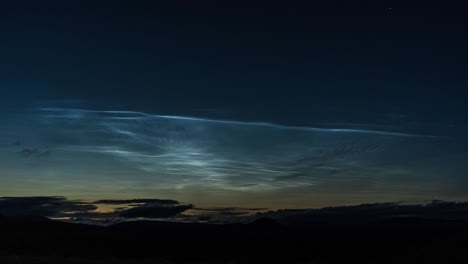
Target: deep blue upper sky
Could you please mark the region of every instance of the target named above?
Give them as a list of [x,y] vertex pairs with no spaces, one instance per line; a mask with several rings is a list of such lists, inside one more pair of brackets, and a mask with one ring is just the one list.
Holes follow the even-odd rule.
[[150,3],[146,1],[131,4],[127,1],[111,1],[98,4],[56,1],[15,1],[14,6],[2,3],[0,19],[2,40],[0,44],[2,101],[77,100],[89,101],[102,107],[113,106],[153,112],[199,114],[191,111],[223,109],[215,114],[233,115],[237,118],[259,120],[277,118],[281,122],[303,123],[318,118],[336,119],[348,114],[353,121],[357,117],[374,118],[379,115],[435,115],[445,118],[463,118],[466,98],[468,46],[467,21],[463,6],[457,6],[396,4],[391,2],[376,4],[338,4],[316,5],[299,1],[286,4],[215,4],[210,1],[193,4],[183,1]]

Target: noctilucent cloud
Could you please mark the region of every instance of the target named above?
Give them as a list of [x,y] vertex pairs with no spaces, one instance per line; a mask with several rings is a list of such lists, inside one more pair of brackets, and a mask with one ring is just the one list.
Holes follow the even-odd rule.
[[158,115],[133,111],[62,108],[35,108],[15,113],[9,112],[7,128],[1,132],[2,143],[1,160],[4,175],[9,175],[2,180],[1,192],[11,196],[32,193],[44,195],[56,194],[83,199],[150,197],[169,197],[203,206],[254,205],[269,208],[292,207],[305,207],[387,200],[422,201],[437,198],[464,199],[466,183],[466,141],[446,136],[400,132],[369,127],[363,128],[344,127],[336,128],[291,126],[262,122],[248,122],[197,117]]

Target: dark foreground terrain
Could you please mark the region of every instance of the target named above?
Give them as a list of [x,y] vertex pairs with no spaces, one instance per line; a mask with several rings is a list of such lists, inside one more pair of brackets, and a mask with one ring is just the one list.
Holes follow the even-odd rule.
[[0,264],[15,263],[160,263],[347,263],[468,263],[468,222],[414,218],[408,217],[363,224],[342,224],[321,222],[299,223],[288,225],[280,224],[270,219],[261,219],[249,224],[214,225],[202,224],[188,224],[144,221],[123,223],[105,227],[59,222],[39,217],[26,217],[22,218],[0,217]]

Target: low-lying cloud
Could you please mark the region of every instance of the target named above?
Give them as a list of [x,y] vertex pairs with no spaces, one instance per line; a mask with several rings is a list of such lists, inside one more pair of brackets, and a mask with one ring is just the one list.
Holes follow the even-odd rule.
[[[165,199],[143,199],[121,200],[101,200],[93,202],[88,202],[77,200],[70,200],[64,197],[52,196],[50,197],[4,197],[0,198],[0,215],[17,217],[18,216],[39,216],[55,218],[67,218],[80,221],[90,219],[107,221],[112,220],[139,218],[166,218],[173,217],[194,207],[189,204],[180,204],[178,201]],[[112,205],[121,205],[122,207],[117,208],[110,212],[99,212],[98,206],[103,204]]]
[[189,209],[194,207],[191,205],[175,205],[153,204],[146,204],[141,206],[137,206],[129,209],[123,210],[119,212],[119,216],[127,218],[166,218],[173,217]]
[[51,197],[4,197],[0,198],[0,214],[7,216],[39,216],[52,217],[59,216],[73,212],[89,212],[97,209],[97,206],[93,204],[76,200],[69,200],[64,197],[53,196]]
[[[265,218],[273,219],[283,224],[290,225],[304,224],[311,227],[316,226],[335,224],[341,225],[377,223],[391,219],[411,218],[444,220],[468,220],[468,202],[448,202],[436,200],[426,204],[377,203],[348,206],[327,207],[319,209],[287,209],[264,212],[267,208],[243,208],[239,207],[213,208],[202,208],[196,207],[191,204],[184,204],[174,200],[162,199],[101,200],[93,202],[86,202],[78,200],[70,200],[64,197],[53,196],[49,197],[0,197],[0,216],[23,217],[40,216],[90,224],[110,224],[137,219],[163,219],[168,221],[223,223],[246,223]],[[112,211],[99,212],[99,205],[115,205],[120,206]]]
[[168,204],[170,205],[179,204],[179,202],[174,200],[166,199],[128,199],[126,200],[99,200],[94,202],[94,203],[99,204],[119,205],[126,204],[142,204],[140,203],[146,204],[150,204],[154,203],[161,204]]

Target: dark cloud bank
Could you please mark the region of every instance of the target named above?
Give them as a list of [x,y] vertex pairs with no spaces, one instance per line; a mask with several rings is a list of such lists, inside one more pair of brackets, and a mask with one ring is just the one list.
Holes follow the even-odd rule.
[[[118,200],[101,200],[93,202],[85,202],[77,200],[69,200],[64,197],[4,197],[0,199],[0,215],[9,216],[40,216],[56,218],[61,217],[68,217],[74,220],[80,219],[83,220],[95,219],[108,220],[140,218],[166,218],[173,217],[193,207],[191,204],[181,204],[177,201],[172,200],[150,199]],[[114,212],[100,212],[96,211],[99,204],[118,205],[126,206],[115,210]]]
[[96,205],[89,203],[69,200],[64,197],[2,197],[0,200],[0,214],[8,216],[31,216],[33,215],[51,217],[67,214],[67,212],[88,212],[97,209]]
[[[64,197],[1,197],[0,202],[0,215],[7,216],[41,216],[55,218],[68,218],[72,221],[101,224],[107,224],[126,221],[134,219],[164,219],[172,221],[224,223],[241,222],[245,223],[268,218],[287,225],[296,225],[316,223],[341,224],[351,224],[356,223],[363,224],[390,219],[409,219],[416,218],[421,219],[454,220],[468,220],[468,202],[448,202],[435,200],[425,204],[410,205],[398,203],[382,203],[347,206],[328,207],[319,209],[287,209],[262,213],[266,208],[198,208],[190,204],[183,204],[175,200],[161,199],[100,200],[92,202],[85,202],[77,200],[70,200]],[[117,208],[112,212],[102,212],[96,211],[101,204],[123,206]],[[198,213],[194,216],[182,214],[191,209]]]

